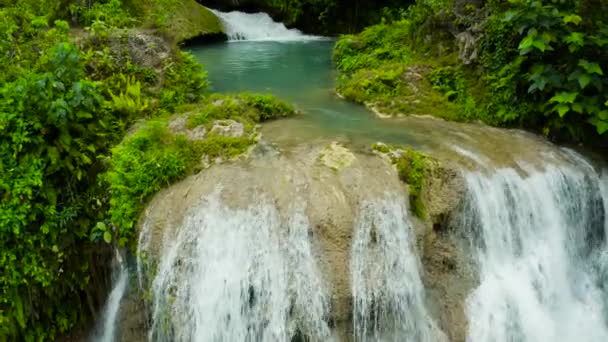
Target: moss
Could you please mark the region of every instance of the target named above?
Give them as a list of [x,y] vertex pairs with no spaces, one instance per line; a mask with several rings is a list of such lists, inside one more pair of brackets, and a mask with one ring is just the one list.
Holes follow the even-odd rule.
[[422,193],[424,185],[424,179],[427,169],[428,157],[407,147],[395,146],[379,143],[372,145],[372,149],[382,154],[387,155],[395,166],[397,170],[400,180],[407,184],[409,189],[409,195],[410,209],[418,218],[426,218],[426,211],[424,203],[422,200]]
[[118,228],[120,233],[119,242],[123,245],[130,240],[137,219],[148,196],[158,191],[163,187],[186,175],[198,161],[200,157],[200,151],[183,136],[174,134],[167,129],[166,121],[151,121],[141,125],[136,132],[129,136],[119,145],[112,150],[112,156],[110,160],[110,170],[105,176],[105,180],[108,182],[111,194],[109,214],[114,225]]
[[[406,16],[402,19],[388,24],[384,22],[367,28],[359,34],[342,36],[336,44],[333,53],[334,62],[340,73],[337,89],[348,100],[365,104],[382,116],[409,115],[431,115],[445,119],[459,121],[465,121],[477,119],[479,115],[475,101],[468,88],[469,82],[465,82],[465,74],[452,66],[459,64],[456,43],[452,35],[436,28],[454,19],[441,9],[448,7],[446,1],[429,2],[421,1],[410,7]],[[449,87],[437,85],[437,80],[450,81]]]
[[206,99],[202,105],[202,109],[197,113],[189,117],[187,127],[192,128],[202,125],[209,125],[215,120],[221,120],[230,119],[238,121],[242,123],[247,127],[251,127],[255,124],[281,118],[292,116],[296,114],[294,107],[289,104],[282,101],[271,95],[243,93],[236,95],[225,95],[215,94]]
[[148,25],[159,29],[172,40],[178,43],[194,39],[200,37],[225,37],[223,25],[219,19],[209,10],[194,0],[166,0],[160,1],[156,0],[141,6],[147,9]]
[[245,152],[255,142],[254,133],[254,124],[260,122],[295,114],[293,107],[269,95],[246,94],[232,95],[216,95],[208,97],[198,104],[185,104],[177,109],[192,111],[186,124],[186,128],[195,128],[201,125],[211,125],[213,120],[228,119],[237,121],[244,124],[246,131],[243,136],[223,136],[212,133],[194,140],[187,130],[169,129],[168,122],[174,122],[177,118],[185,116],[183,112],[167,118],[140,123],[135,131],[113,150],[110,160],[110,170],[104,177],[111,191],[110,212],[111,220],[120,232],[119,241],[123,244],[128,242],[132,236],[136,221],[148,198],[162,188],[186,176],[195,170],[203,156],[207,156],[211,161],[218,158],[229,159]]
[[237,156],[247,151],[248,147],[254,143],[254,140],[247,137],[234,137],[212,136],[197,144],[197,148],[203,155],[207,155],[210,159],[214,159],[220,157],[227,159]]
[[450,101],[448,96],[433,88],[428,76],[434,70],[429,65],[419,64],[406,66],[402,64],[388,63],[376,69],[363,69],[356,72],[351,76],[343,76],[338,85],[338,91],[348,100],[365,104],[373,108],[377,112],[388,116],[401,115],[431,115],[446,119],[459,121],[463,119],[459,105]]

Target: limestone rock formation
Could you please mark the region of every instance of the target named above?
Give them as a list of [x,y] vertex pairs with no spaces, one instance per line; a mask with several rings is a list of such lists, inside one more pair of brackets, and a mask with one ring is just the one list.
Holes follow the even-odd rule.
[[[380,198],[389,193],[407,196],[407,187],[400,181],[396,170],[390,162],[371,153],[355,151],[335,142],[322,141],[299,145],[285,152],[262,141],[250,154],[247,160],[217,164],[162,191],[154,197],[141,218],[140,224],[147,232],[147,251],[161,251],[167,232],[178,229],[189,211],[204,197],[220,187],[222,201],[235,209],[245,208],[262,196],[271,199],[280,213],[286,213],[293,205],[294,201],[304,205],[310,226],[309,235],[323,284],[330,297],[331,313],[329,319],[341,341],[350,341],[352,336],[353,299],[350,268],[354,223],[361,205],[369,199]],[[443,224],[458,208],[462,191],[462,180],[454,169],[437,163],[427,171],[423,200],[428,207],[429,221],[415,221],[418,251],[422,264],[422,279],[426,288],[431,313],[451,341],[464,341],[466,322],[463,310],[464,295],[470,290],[472,276],[466,260],[461,253],[459,234]],[[131,293],[128,300],[131,319],[123,321],[123,341],[133,337],[133,332],[145,325],[142,321],[145,316],[135,312],[142,307],[134,304],[133,297],[142,295]],[[154,265],[160,256],[153,253],[143,257]]]

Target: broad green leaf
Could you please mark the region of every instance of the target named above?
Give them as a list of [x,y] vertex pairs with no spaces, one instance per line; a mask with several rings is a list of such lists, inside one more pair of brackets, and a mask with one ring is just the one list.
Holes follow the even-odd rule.
[[583,89],[590,83],[592,79],[590,75],[589,74],[581,73],[578,78],[578,82],[581,88],[582,89]]
[[572,104],[575,101],[577,96],[578,96],[578,92],[561,92],[551,98],[549,102],[568,103]]
[[565,38],[566,43],[567,42],[569,46],[569,51],[574,52],[578,50],[582,47],[584,46],[584,34],[582,33],[576,32],[572,32],[569,36]]
[[584,110],[582,104],[581,104],[577,102],[573,104],[572,105],[572,110],[580,114],[583,113]]
[[557,111],[560,117],[564,117],[570,110],[570,106],[568,104],[560,103],[554,107],[554,110]]
[[597,63],[593,63],[588,61],[584,59],[580,59],[578,65],[584,68],[587,72],[591,74],[595,73],[599,75],[603,75],[603,72],[601,68]]
[[532,43],[533,46],[539,50],[543,52],[549,49],[551,48],[549,46],[545,44],[544,40],[540,39],[534,39]]
[[569,14],[571,15],[567,15],[563,18],[563,22],[566,24],[572,23],[576,25],[580,24],[582,22],[582,18],[579,16],[575,14]]
[[527,36],[521,41],[518,47],[519,50],[522,50],[531,48],[534,40],[531,36]]
[[96,227],[95,225],[95,230],[97,230],[106,231],[107,229],[106,225],[104,224],[106,223],[101,222],[97,222]]
[[55,146],[49,146],[47,149],[47,154],[50,161],[52,165],[56,164],[58,163],[60,158],[60,154],[58,150]]
[[600,120],[608,121],[608,110],[603,110],[598,113],[598,116]]
[[103,237],[105,242],[109,244],[110,243],[112,242],[112,236],[110,232],[109,231],[105,231]]
[[598,134],[604,134],[607,130],[608,132],[608,121],[601,121],[601,120],[596,123],[596,127]]

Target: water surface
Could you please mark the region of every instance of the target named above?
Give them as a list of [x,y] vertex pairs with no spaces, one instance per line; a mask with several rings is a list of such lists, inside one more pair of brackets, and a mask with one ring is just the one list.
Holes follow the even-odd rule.
[[363,106],[340,99],[335,92],[336,72],[332,64],[331,53],[335,41],[327,39],[323,40],[316,38],[306,39],[239,41],[194,47],[190,50],[207,70],[213,91],[222,93],[251,92],[271,93],[295,105],[303,114],[294,118],[265,124],[261,131],[266,139],[284,147],[316,139],[337,140],[357,149],[368,149],[370,145],[378,141],[408,146],[446,160],[452,160],[469,165],[516,166],[522,160],[531,163],[563,158],[561,152],[542,138],[522,131],[491,128],[481,124],[464,124],[429,118],[429,113],[395,119],[380,119]]

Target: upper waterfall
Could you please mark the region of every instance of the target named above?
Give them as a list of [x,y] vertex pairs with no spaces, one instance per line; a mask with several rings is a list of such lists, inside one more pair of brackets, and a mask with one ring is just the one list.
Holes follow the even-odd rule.
[[230,41],[294,41],[317,40],[323,37],[307,35],[296,29],[288,29],[283,23],[275,22],[267,13],[253,13],[253,14],[236,11],[230,12],[222,12],[215,10],[211,10],[222,22],[224,26],[226,34]]

